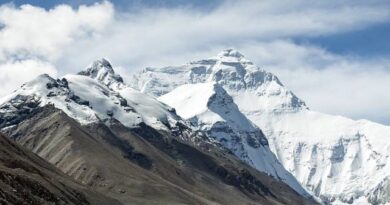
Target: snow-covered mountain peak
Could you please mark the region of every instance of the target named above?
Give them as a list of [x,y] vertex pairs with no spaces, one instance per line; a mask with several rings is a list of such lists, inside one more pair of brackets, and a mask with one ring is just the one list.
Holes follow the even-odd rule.
[[[199,83],[215,83],[221,86],[232,99],[242,114],[260,128],[268,139],[269,147],[288,171],[292,173],[300,182],[305,187],[328,204],[357,204],[362,201],[366,204],[381,204],[390,203],[389,191],[390,155],[390,127],[366,121],[355,121],[344,117],[328,115],[309,110],[304,103],[282,84],[276,76],[246,61],[242,55],[236,55],[227,50],[217,57],[196,61],[180,66],[173,66],[151,69],[134,76],[134,86],[143,92],[162,97],[159,98],[176,109],[179,115],[190,111],[196,113],[198,108],[186,107],[195,101],[197,95],[205,94],[208,102],[228,101],[228,98],[220,97],[210,101],[210,93],[215,94],[214,87],[210,88],[211,92],[206,92]],[[239,152],[241,146],[233,135],[245,129],[231,127],[226,119],[234,119],[234,124],[240,121],[232,117],[233,107],[226,109],[230,103],[215,104],[216,110],[209,104],[203,103],[201,112],[194,114],[193,120],[198,123],[200,129],[208,130],[209,135],[222,140],[227,139],[224,145],[231,149],[245,161],[245,152]],[[254,159],[261,154],[254,151],[250,158]],[[223,130],[233,130],[230,135]],[[224,116],[224,111],[230,111],[229,115]],[[185,99],[179,95],[186,95],[190,93]],[[180,103],[175,101],[183,99]]]
[[223,51],[215,57],[191,62],[181,66],[171,66],[160,68],[148,68],[133,76],[131,82],[131,86],[143,92],[157,97],[166,94],[180,85],[210,82],[215,82],[220,85],[234,98],[236,102],[243,105],[240,109],[248,110],[248,112],[273,112],[290,111],[294,112],[301,109],[307,109],[305,103],[293,94],[290,90],[286,89],[278,78],[273,74],[263,70],[245,58],[242,54],[232,49],[228,49]]
[[89,77],[98,81],[108,86],[122,86],[123,84],[123,79],[120,75],[116,74],[110,62],[103,58],[99,60],[97,60],[92,63],[84,70],[78,73],[80,75],[89,76]]

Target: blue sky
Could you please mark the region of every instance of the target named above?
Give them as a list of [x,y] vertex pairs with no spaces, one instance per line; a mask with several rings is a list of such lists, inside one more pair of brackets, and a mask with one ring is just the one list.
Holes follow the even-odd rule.
[[[359,29],[353,31],[337,33],[330,35],[322,35],[313,37],[309,37],[299,38],[301,37],[292,38],[296,43],[305,44],[311,44],[319,46],[327,50],[338,54],[347,55],[367,57],[385,56],[390,55],[390,41],[383,40],[389,38],[390,34],[390,22],[382,22]],[[141,8],[166,8],[189,7],[206,12],[215,8],[225,1],[219,0],[211,0],[209,1],[199,0],[129,0],[111,0],[116,10],[126,12],[131,12]],[[65,4],[76,8],[81,5],[91,5],[100,1],[92,0],[20,0],[0,0],[0,4],[12,4],[16,6],[20,6],[24,4],[29,4],[47,9],[51,9],[60,4]]]
[[386,56],[390,55],[390,43],[389,39],[390,33],[390,25],[389,21],[384,23],[380,23],[369,26],[369,27],[354,31],[326,36],[322,36],[313,38],[301,39],[297,39],[298,43],[300,41],[306,43],[314,44],[322,47],[332,52],[344,55],[355,55],[363,57],[367,57]]
[[178,65],[192,60],[214,56],[221,50],[230,47],[236,48],[261,67],[278,75],[284,84],[305,101],[311,109],[333,114],[343,115],[356,119],[364,118],[390,125],[390,93],[387,89],[390,79],[390,1],[386,0],[340,0],[318,1],[290,0],[286,2],[272,1],[244,1],[222,0],[205,1],[165,0],[103,1],[83,0],[57,1],[48,0],[14,1],[0,0],[0,81],[4,83],[0,91],[0,96],[7,94],[35,75],[45,72],[58,77],[67,73],[77,72],[95,59],[103,57],[107,58],[117,67],[117,71],[127,78],[134,72],[148,66]]
[[[389,38],[390,34],[390,22],[385,22],[383,23],[374,24],[365,28],[349,32],[333,34],[334,35],[319,36],[312,38],[299,38],[293,39],[298,43],[307,43],[320,46],[332,52],[345,55],[355,55],[367,57],[373,57],[377,56],[390,55],[390,41],[383,40]],[[224,2],[221,0],[210,0],[208,1],[200,0],[122,0],[113,0],[111,1],[117,10],[128,12],[141,8],[159,8],[192,7],[195,9],[203,10],[207,11],[214,8]],[[4,4],[11,3],[17,6],[19,6],[27,3],[32,5],[50,9],[60,4],[66,4],[76,8],[81,5],[90,5],[99,1],[93,0],[32,0],[28,1],[24,0],[0,0],[0,4]]]

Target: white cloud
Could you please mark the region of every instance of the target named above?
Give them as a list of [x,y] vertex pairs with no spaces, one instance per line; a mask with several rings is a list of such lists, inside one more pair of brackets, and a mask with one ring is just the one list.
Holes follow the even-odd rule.
[[61,56],[61,51],[64,47],[69,45],[79,38],[88,37],[102,30],[112,17],[113,13],[113,8],[110,3],[105,2],[100,4],[96,4],[90,7],[82,6],[75,10],[66,5],[61,5],[49,10],[29,5],[23,5],[19,8],[17,8],[6,5],[0,7],[0,22],[4,28],[0,30],[0,59],[12,58],[16,57],[21,58],[25,58],[31,56],[38,56],[45,59],[53,60]]
[[[390,13],[386,1],[374,1],[369,4],[362,1],[357,1],[353,4],[349,1],[330,1],[326,3],[318,3],[311,0],[311,4],[301,0],[295,0],[288,3],[278,3],[274,1],[228,1],[210,12],[199,11],[189,7],[168,9],[146,9],[140,10],[135,13],[117,13],[116,17],[97,37],[79,39],[77,43],[66,48],[66,58],[77,59],[71,62],[67,59],[60,59],[61,65],[74,69],[78,66],[87,64],[92,59],[104,56],[111,58],[113,62],[124,66],[138,69],[145,66],[155,66],[164,65],[191,60],[190,56],[194,53],[216,52],[216,48],[229,47],[236,47],[241,44],[253,41],[269,41],[282,38],[327,35],[331,33],[345,32],[365,27],[380,22],[389,21]],[[89,50],[80,56],[78,51]]]
[[6,62],[0,65],[0,81],[1,83],[0,96],[4,96],[13,90],[19,87],[24,83],[31,80],[33,78],[38,75],[46,73],[52,76],[56,76],[57,72],[53,65],[47,62],[45,62],[38,60],[34,60],[31,59],[27,60],[9,62]]
[[[151,9],[145,8],[129,13],[115,11],[111,3],[105,2],[73,9],[69,6],[63,5],[47,10],[27,5],[17,8],[5,5],[0,7],[0,24],[5,25],[0,31],[0,71],[3,81],[8,85],[1,87],[0,96],[22,82],[8,74],[23,69],[19,66],[12,67],[12,62],[22,64],[14,59],[42,59],[38,62],[49,62],[57,67],[60,75],[71,72],[76,72],[96,58],[106,57],[121,68],[120,72],[126,74],[147,66],[160,66],[184,63],[191,60],[212,56],[228,46],[237,48],[265,69],[277,73],[283,82],[306,101],[310,107],[322,111],[341,114],[357,118],[361,117],[390,122],[390,113],[378,112],[378,110],[390,110],[390,94],[386,94],[384,88],[390,77],[384,66],[388,62],[384,60],[373,61],[365,59],[356,59],[346,56],[338,56],[316,47],[308,45],[297,45],[289,39],[296,37],[322,36],[351,31],[364,28],[374,24],[390,21],[390,3],[385,0],[374,0],[369,2],[361,0],[350,1],[346,0],[314,1],[293,0],[289,1],[227,1],[211,11],[202,11],[189,7]],[[37,66],[30,66],[32,74],[41,72]]]
[[[28,5],[24,5],[18,8],[8,5],[0,6],[0,80],[1,84],[0,93],[0,97],[19,87],[23,83],[30,80],[37,75],[43,73],[56,74],[57,72],[53,64],[60,58],[64,57],[62,52],[67,46],[71,46],[82,38],[89,38],[96,35],[101,31],[112,18],[114,12],[112,4],[105,2],[88,7],[86,6],[81,6],[76,10],[66,5],[61,5],[49,10]],[[77,51],[78,54],[88,51],[84,50]]]

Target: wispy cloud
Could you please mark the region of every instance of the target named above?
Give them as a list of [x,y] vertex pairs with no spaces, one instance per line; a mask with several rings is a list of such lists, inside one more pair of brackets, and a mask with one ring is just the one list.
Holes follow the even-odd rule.
[[[111,3],[103,2],[88,6],[82,6],[76,9],[63,5],[47,10],[31,6],[14,7],[5,5],[0,8],[0,45],[1,77],[7,85],[1,89],[0,95],[15,88],[21,82],[8,74],[13,62],[20,64],[26,60],[32,61],[38,59],[40,63],[44,63],[49,71],[56,67],[60,75],[70,72],[76,72],[96,58],[106,57],[121,68],[120,72],[129,73],[147,66],[160,66],[184,63],[191,60],[213,56],[225,47],[234,47],[243,51],[247,56],[265,69],[277,73],[283,82],[305,100],[314,109],[351,116],[357,118],[361,117],[390,122],[390,116],[383,112],[379,115],[377,110],[390,110],[390,94],[386,94],[384,88],[390,75],[386,68],[388,61],[381,59],[362,59],[332,54],[314,45],[298,45],[292,40],[297,37],[302,38],[331,35],[365,28],[375,24],[390,21],[390,2],[377,0],[371,1],[313,1],[295,0],[286,2],[264,1],[225,1],[215,8],[204,10],[188,6],[168,8],[144,8],[130,12],[116,11]],[[29,66],[30,75],[48,71],[39,68],[43,65]],[[21,69],[17,66],[10,70]]]

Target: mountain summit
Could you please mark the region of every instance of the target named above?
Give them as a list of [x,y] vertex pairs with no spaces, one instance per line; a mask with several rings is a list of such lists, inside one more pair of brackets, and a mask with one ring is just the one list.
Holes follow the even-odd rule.
[[[236,103],[240,105],[241,110],[245,109],[249,112],[266,112],[271,111],[275,112],[288,110],[292,112],[302,109],[307,109],[305,103],[290,91],[286,89],[277,77],[273,74],[263,70],[254,64],[237,51],[230,49],[223,51],[215,57],[191,62],[181,66],[171,66],[160,68],[146,68],[141,72],[133,76],[130,82],[131,86],[145,93],[155,96],[160,96],[169,92],[180,85],[208,82],[216,82],[224,87],[229,94],[235,98]],[[260,106],[252,107],[253,103]]]
[[[190,84],[209,83],[216,83],[224,88],[244,115],[261,129],[268,140],[270,148],[287,170],[291,172],[304,187],[320,198],[326,203],[343,204],[359,203],[378,204],[390,203],[390,197],[386,194],[390,191],[388,187],[390,175],[390,127],[363,120],[356,121],[343,117],[324,114],[309,110],[305,103],[284,86],[274,74],[261,69],[235,50],[229,49],[223,51],[215,57],[195,61],[179,66],[171,66],[160,68],[148,68],[135,75],[132,80],[132,86],[142,92],[161,97],[163,101],[168,100],[163,96],[180,88],[182,93],[190,92],[181,87]],[[180,108],[191,102],[171,103],[174,108]]]

